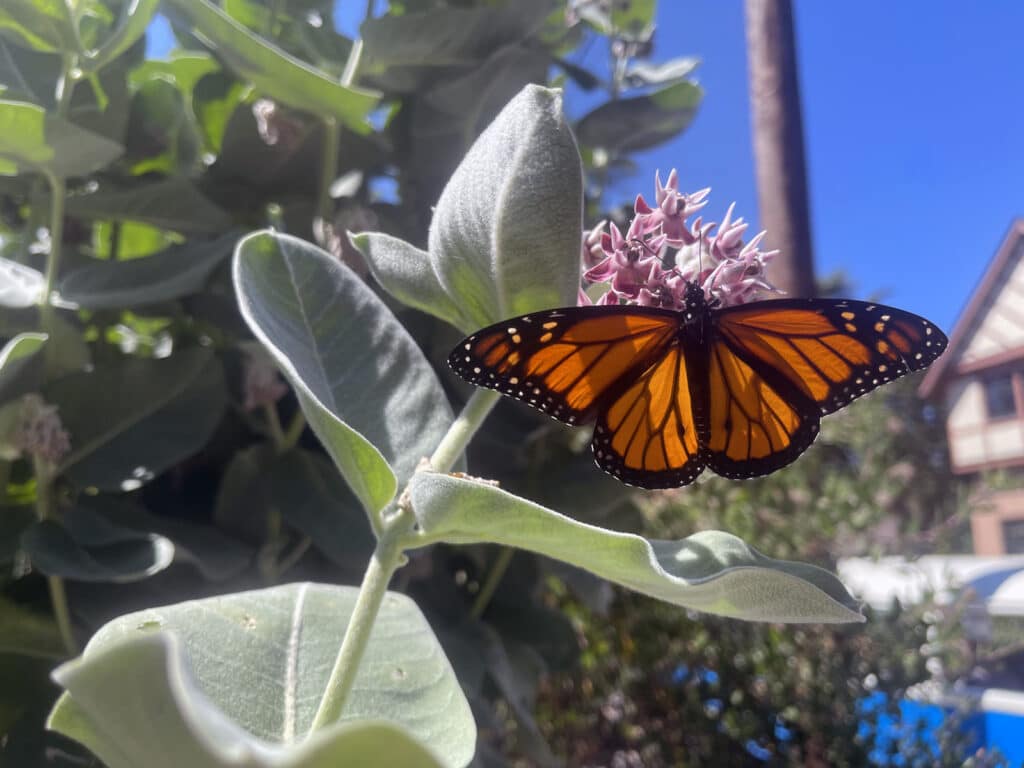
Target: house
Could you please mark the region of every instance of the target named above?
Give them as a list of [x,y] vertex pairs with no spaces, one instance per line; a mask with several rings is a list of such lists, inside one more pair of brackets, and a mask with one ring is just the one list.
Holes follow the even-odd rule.
[[[1004,469],[1014,473],[1024,469],[1024,219],[1016,219],[1011,226],[953,330],[948,349],[929,370],[920,386],[920,395],[944,405],[951,465],[955,473],[970,476],[987,470]],[[971,518],[975,552],[980,555],[1024,553],[1024,481],[1018,489],[975,493]]]

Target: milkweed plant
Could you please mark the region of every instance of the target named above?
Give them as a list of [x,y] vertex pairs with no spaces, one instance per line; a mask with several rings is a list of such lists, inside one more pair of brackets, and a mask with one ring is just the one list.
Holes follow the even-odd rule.
[[[81,656],[59,667],[52,676],[65,691],[50,714],[49,727],[85,744],[112,768],[179,766],[332,766],[339,765],[466,766],[474,756],[477,734],[472,711],[441,645],[414,600],[387,587],[411,553],[434,544],[495,543],[546,555],[629,589],[687,609],[753,621],[834,623],[863,621],[856,602],[832,574],[813,566],[768,558],[729,533],[708,530],[677,541],[651,540],[579,521],[467,473],[464,451],[500,396],[492,391],[458,389],[463,405],[453,411],[440,376],[382,298],[346,264],[306,241],[265,229],[240,238],[233,254],[233,281],[244,321],[294,389],[303,413],[370,522],[376,543],[359,587],[297,583],[171,605],[121,616],[96,631]],[[465,334],[510,316],[556,306],[627,301],[671,307],[688,279],[723,303],[739,303],[770,287],[763,268],[770,257],[730,209],[717,225],[700,218],[709,190],[680,194],[676,172],[658,184],[653,206],[640,195],[627,233],[604,223],[581,235],[583,188],[580,157],[557,91],[529,85],[513,99],[476,141],[447,184],[435,208],[426,251],[389,235],[371,232],[351,236],[376,280],[394,300],[439,318]],[[68,446],[54,415],[38,401],[21,431],[21,449],[35,452],[42,467]],[[256,390],[275,390],[274,377],[255,371]],[[326,535],[346,537],[342,521]]]

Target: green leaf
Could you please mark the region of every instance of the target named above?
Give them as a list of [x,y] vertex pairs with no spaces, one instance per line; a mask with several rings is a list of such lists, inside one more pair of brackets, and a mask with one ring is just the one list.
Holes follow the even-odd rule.
[[51,616],[33,611],[0,595],[0,624],[4,631],[0,633],[0,653],[16,653],[31,656],[58,659],[65,659],[66,651],[58,628]]
[[70,10],[73,6],[63,0],[6,0],[0,8],[0,34],[20,45],[40,51],[75,53],[78,49],[77,37]]
[[209,581],[223,581],[238,575],[246,568],[252,559],[251,549],[207,524],[192,523],[178,518],[150,513],[131,502],[124,496],[101,495],[82,499],[79,503],[79,509],[85,508],[102,515],[116,525],[169,539],[174,546],[175,562],[186,562],[192,565]]
[[461,321],[461,311],[457,303],[446,293],[435,272],[428,253],[419,249],[403,240],[384,233],[371,232],[350,236],[353,243],[365,258],[374,277],[386,291],[404,304],[430,314],[458,327]]
[[201,140],[193,114],[186,101],[186,96],[171,80],[155,77],[142,83],[133,93],[126,135],[126,160],[130,165],[131,175],[140,176],[150,173],[190,176],[201,166]]
[[37,387],[41,380],[41,357],[37,354],[48,338],[47,334],[31,332],[23,332],[9,340],[0,351],[0,404],[30,391]]
[[118,144],[51,114],[47,114],[43,108],[30,103],[0,100],[0,176],[36,171],[49,173],[59,177],[83,176],[106,166],[122,154],[123,148]]
[[215,517],[219,525],[244,533],[264,533],[268,514],[275,510],[289,526],[309,537],[315,547],[335,563],[361,573],[376,542],[359,502],[345,484],[332,463],[320,454],[296,448],[279,456],[270,445],[264,444],[239,451],[228,466],[218,496]]
[[226,73],[216,72],[205,76],[197,83],[193,92],[192,105],[198,127],[203,137],[206,148],[215,154],[221,154],[224,137],[230,119],[235,110],[247,100],[252,91],[251,86],[238,80]]
[[70,272],[59,283],[59,294],[62,301],[89,310],[132,307],[172,300],[196,293],[204,286],[210,275],[231,253],[239,234],[231,233],[203,244],[190,241],[188,245],[174,247],[153,255],[124,261],[98,261]]
[[458,543],[492,542],[526,549],[571,564],[636,591],[683,607],[730,617],[761,621],[837,623],[863,621],[858,605],[834,575],[814,566],[767,558],[730,534],[708,530],[678,541],[647,540],[631,534],[616,532],[585,524],[484,483],[433,473],[419,473],[412,479],[412,504],[423,532],[429,539]]
[[173,177],[158,181],[123,184],[100,184],[93,193],[70,195],[65,206],[68,215],[84,218],[142,222],[154,227],[186,233],[199,233],[220,234],[232,225],[230,216],[203,195],[193,182],[183,177]]
[[576,134],[581,144],[591,147],[599,147],[620,153],[627,153],[650,148],[667,141],[685,130],[690,125],[703,98],[703,89],[693,81],[682,81],[642,96],[615,100],[602,105],[583,117],[577,125]]
[[78,581],[113,583],[129,583],[147,578],[167,568],[174,559],[174,545],[163,537],[117,526],[100,515],[85,509],[74,509],[62,524],[49,520],[38,522],[21,535],[21,544],[36,569],[45,574]]
[[692,57],[682,57],[659,63],[652,63],[644,61],[634,62],[627,67],[625,74],[625,83],[631,87],[642,87],[654,85],[663,85],[683,79],[691,75],[701,62],[700,58]]
[[189,348],[161,360],[126,358],[110,362],[91,371],[72,374],[50,385],[45,394],[47,400],[58,405],[64,425],[70,434],[72,449],[59,469],[79,485],[107,490],[130,490],[138,487],[177,462],[200,449],[218,424],[226,402],[223,374],[220,364],[207,348]]
[[456,8],[452,7],[436,7],[426,11],[398,15],[388,14],[365,21],[359,28],[364,45],[359,71],[361,78],[389,92],[412,93],[420,88],[442,68],[475,66],[506,45],[524,40],[539,28],[550,10],[548,0],[517,0],[500,7]]
[[242,78],[253,83],[257,90],[282,103],[326,118],[333,117],[354,132],[368,134],[371,129],[365,118],[377,105],[379,95],[370,91],[344,86],[316,69],[259,38],[207,0],[170,0],[176,10],[193,25],[193,32],[210,42],[229,67]]
[[184,95],[192,93],[197,83],[207,74],[218,72],[220,68],[216,60],[210,55],[204,52],[192,50],[172,51],[166,60],[148,59],[130,72],[130,84],[136,89],[151,79],[158,78],[172,81]]
[[616,2],[612,4],[610,22],[615,33],[628,39],[641,40],[650,38],[654,26],[656,7],[656,0],[625,0],[625,2]]
[[399,484],[407,481],[422,458],[430,455],[454,419],[437,376],[411,337],[374,293],[344,265],[316,247],[296,238],[267,231],[250,234],[238,244],[234,261],[234,280],[242,314],[258,339],[268,348],[294,387],[305,415],[371,518],[393,499]]
[[45,284],[45,279],[42,273],[32,267],[4,258],[0,258],[0,307],[17,308],[24,308],[34,306],[40,302]]
[[112,34],[99,48],[81,59],[81,67],[84,72],[95,72],[130,48],[137,40],[143,36],[150,21],[158,8],[160,0],[129,0],[121,6],[121,14]]
[[68,690],[52,711],[48,726],[84,743],[112,768],[202,768],[223,766],[329,768],[340,765],[465,766],[473,756],[476,734],[470,710],[449,663],[422,613],[408,597],[388,592],[372,631],[343,720],[311,735],[309,729],[358,594],[355,588],[310,584],[292,585],[201,600],[123,616],[99,629],[80,658],[57,669],[53,677]]
[[505,318],[545,308],[576,304],[579,276],[582,193],[581,166],[575,142],[561,112],[560,93],[533,85],[524,87],[477,140],[451,178],[437,204],[429,234],[429,250],[432,269],[447,294],[460,311],[459,328],[468,333]]

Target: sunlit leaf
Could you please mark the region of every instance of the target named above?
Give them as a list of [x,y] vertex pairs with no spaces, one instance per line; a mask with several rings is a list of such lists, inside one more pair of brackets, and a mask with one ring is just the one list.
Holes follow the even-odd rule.
[[422,458],[431,454],[453,419],[439,380],[413,340],[385,306],[351,270],[316,247],[294,237],[260,231],[245,238],[238,244],[234,264],[235,285],[242,314],[260,341],[269,349],[295,388],[306,417],[363,505],[373,515],[392,500],[400,483],[407,481]]
[[176,10],[192,23],[194,32],[211,43],[230,68],[243,78],[253,83],[257,90],[282,103],[324,117],[334,117],[354,132],[367,133],[371,130],[365,118],[377,104],[378,95],[373,92],[346,86],[258,37],[207,0],[170,0]]
[[49,385],[45,393],[47,400],[58,405],[64,425],[70,434],[71,450],[61,464],[61,471],[81,486],[113,490],[128,490],[137,488],[178,461],[200,449],[216,427],[225,405],[225,386],[220,365],[207,348],[193,348],[177,352],[169,358],[160,360],[129,358],[107,362],[101,367],[67,376]]
[[682,81],[642,96],[619,99],[605,103],[582,118],[577,126],[576,132],[581,143],[590,147],[598,147],[622,153],[646,149],[665,142],[685,130],[693,120],[703,97],[703,89],[694,82]]
[[432,473],[420,473],[412,481],[412,502],[421,527],[427,536],[453,543],[491,542],[527,549],[576,566],[631,589],[684,607],[736,618],[778,622],[854,622],[863,620],[853,599],[835,576],[817,567],[767,558],[734,536],[719,531],[705,531],[678,541],[649,541],[638,536],[584,524],[485,483]]
[[105,166],[121,155],[123,148],[114,142],[46,112],[42,107],[24,102],[0,100],[0,175],[14,175],[21,172],[47,172],[60,177],[82,176]]
[[[391,592],[385,597],[355,681],[355,691],[340,722],[310,736],[308,732],[357,596],[355,588],[308,584],[291,585],[195,601],[122,616],[97,631],[82,657],[58,669],[54,676],[67,690],[51,714],[49,726],[86,744],[112,768],[157,768],[249,766],[253,768],[327,768],[340,765],[465,766],[474,754],[476,731],[470,711],[449,663],[419,609],[408,598]],[[240,696],[239,680],[247,681]]]

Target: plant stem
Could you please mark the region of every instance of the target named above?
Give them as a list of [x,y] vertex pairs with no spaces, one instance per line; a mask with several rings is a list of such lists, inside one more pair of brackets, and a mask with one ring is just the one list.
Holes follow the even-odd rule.
[[297,444],[302,435],[306,425],[306,421],[303,413],[301,409],[297,409],[284,435],[283,440],[284,450],[289,450]]
[[[343,712],[346,700],[351,690],[369,639],[370,634],[392,576],[402,562],[404,548],[421,545],[414,534],[415,517],[404,492],[398,502],[398,511],[392,516],[383,519],[377,545],[368,566],[340,649],[311,728],[311,733],[338,720]],[[500,397],[499,393],[478,388],[473,394],[438,446],[430,460],[430,468],[441,473],[450,469]]]
[[497,558],[491,567],[486,579],[470,610],[470,617],[476,619],[481,617],[494,594],[510,564],[515,553],[515,548],[503,546]]
[[39,300],[41,305],[48,305],[55,284],[60,262],[62,246],[65,193],[65,180],[55,174],[47,173],[46,177],[50,190],[50,222],[49,226],[50,248],[47,260],[44,289],[42,295]]
[[[66,651],[70,657],[79,654],[73,633],[65,588],[61,577],[49,575],[47,580],[54,617]],[[36,484],[36,513],[40,522],[54,519],[52,476],[50,468],[42,458],[35,456],[33,462]]]
[[311,726],[311,733],[337,721],[341,715],[359,669],[374,623],[392,576],[402,560],[402,539],[415,522],[411,510],[400,508],[398,513],[387,522],[369,563],[338,655],[318,710]]
[[69,111],[73,92],[82,74],[77,67],[78,59],[76,55],[72,54],[64,56],[62,70],[56,85],[56,113],[61,117],[66,117]]
[[287,448],[286,443],[286,439],[275,403],[267,403],[262,406],[266,420],[268,430],[276,453],[281,454],[286,452]]
[[337,171],[340,130],[337,118],[333,117],[325,117],[324,122],[323,156],[317,207],[317,215],[321,222],[321,226],[325,228],[333,225],[333,201],[330,194],[331,187],[337,175]]
[[454,464],[472,437],[482,424],[485,418],[501,398],[499,392],[482,388],[475,391],[430,458],[430,468],[437,472],[448,472]]

